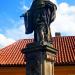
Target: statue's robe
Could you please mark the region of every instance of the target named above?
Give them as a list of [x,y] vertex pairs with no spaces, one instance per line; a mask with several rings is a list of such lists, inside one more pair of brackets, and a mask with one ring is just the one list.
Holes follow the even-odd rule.
[[[50,13],[51,13],[49,18],[49,16],[47,17],[46,15],[45,22],[48,22],[45,24],[50,25],[51,22],[53,22],[56,16],[55,12],[57,8],[55,4],[49,1],[45,2],[43,3],[45,4],[40,4],[35,0],[32,4],[31,8],[29,8],[31,9],[27,11],[24,16],[25,26],[26,32],[24,33],[28,34],[32,33],[35,29],[36,32],[36,27],[35,26],[38,25],[33,21],[37,21],[32,19],[36,19],[34,18],[35,16],[34,15],[35,13],[37,17],[38,16],[36,11],[39,11],[40,9],[41,8],[46,7],[50,9]],[[47,13],[47,15],[48,15],[48,14]],[[37,36],[36,35],[36,37],[37,37]],[[36,25],[35,25],[35,24],[36,24]]]
[[26,30],[25,31],[26,34],[29,34],[33,32],[33,25],[32,20],[32,16],[30,12],[30,10],[29,10],[25,13],[24,17],[25,27]]

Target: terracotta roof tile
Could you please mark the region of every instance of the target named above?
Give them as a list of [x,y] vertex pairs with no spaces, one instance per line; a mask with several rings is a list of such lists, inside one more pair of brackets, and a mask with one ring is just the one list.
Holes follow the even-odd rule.
[[75,36],[66,36],[62,37],[54,37],[53,40],[53,44],[56,49],[58,49],[57,55],[56,58],[56,63],[59,64],[75,64]]
[[[66,36],[62,37],[53,37],[53,45],[57,50],[58,48],[58,51],[56,55],[55,62],[56,60],[56,64],[75,64],[75,36]],[[15,65],[13,64],[18,65],[24,65],[25,64],[24,59],[24,54],[22,54],[21,50],[27,46],[25,45],[34,41],[31,39],[23,39],[21,40],[20,40],[4,48],[0,50],[0,65]]]

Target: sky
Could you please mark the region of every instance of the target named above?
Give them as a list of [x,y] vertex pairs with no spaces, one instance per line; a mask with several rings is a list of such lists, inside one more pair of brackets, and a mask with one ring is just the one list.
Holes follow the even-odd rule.
[[[33,38],[34,33],[33,35],[33,33],[28,35],[25,34],[25,30],[23,18],[20,18],[20,15],[27,11],[30,7],[32,3],[32,0],[0,0],[0,48],[2,48],[11,44],[18,40],[23,39]],[[51,31],[53,37],[55,34],[55,32],[60,32],[62,36],[75,36],[75,0],[50,0],[53,2],[57,5],[56,19],[55,20],[51,25]]]

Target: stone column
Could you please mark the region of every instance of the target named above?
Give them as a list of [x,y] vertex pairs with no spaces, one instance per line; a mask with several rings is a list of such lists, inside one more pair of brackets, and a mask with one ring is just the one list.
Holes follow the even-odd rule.
[[57,50],[55,48],[45,45],[41,46],[37,46],[33,45],[34,46],[29,46],[23,50],[24,53],[26,57],[26,75],[54,75],[54,60]]

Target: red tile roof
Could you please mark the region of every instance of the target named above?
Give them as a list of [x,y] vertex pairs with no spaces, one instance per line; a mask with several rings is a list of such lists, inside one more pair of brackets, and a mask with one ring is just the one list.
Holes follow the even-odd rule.
[[53,40],[53,44],[54,46],[58,51],[56,55],[56,63],[59,64],[75,64],[75,36],[65,36],[63,37],[54,37]]
[[[56,55],[56,64],[75,64],[75,36],[66,36],[62,37],[53,37],[53,45],[57,50],[58,48],[58,51]],[[23,52],[21,52],[24,47],[25,49],[26,45],[27,44],[31,42],[33,42],[33,40],[31,39],[23,39],[21,40],[20,40],[4,48],[0,50],[0,65],[24,65],[25,64],[24,59],[24,54],[21,53]]]

